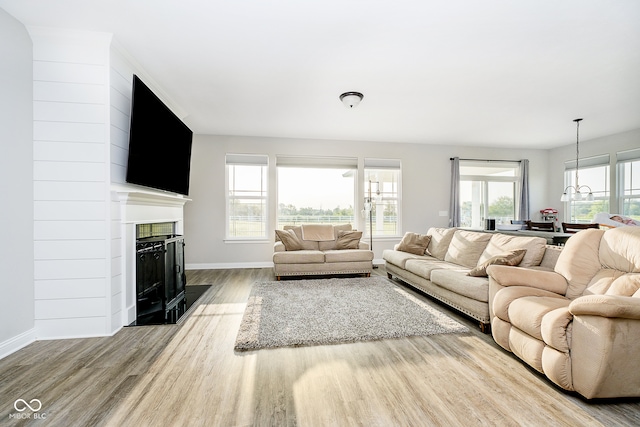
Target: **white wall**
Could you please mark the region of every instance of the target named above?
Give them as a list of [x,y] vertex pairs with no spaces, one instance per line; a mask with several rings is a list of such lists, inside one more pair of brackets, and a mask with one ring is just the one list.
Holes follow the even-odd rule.
[[[269,232],[270,241],[265,243],[230,243],[224,241],[225,225],[225,153],[249,153],[268,154],[271,167],[269,188],[271,196],[275,196],[275,175],[273,166],[277,155],[344,156],[359,158],[360,162],[366,157],[400,159],[402,163],[402,231],[424,232],[431,226],[447,227],[449,218],[439,216],[439,211],[448,211],[450,187],[450,157],[514,160],[530,159],[531,214],[546,206],[548,150],[518,150],[414,144],[290,139],[280,138],[241,137],[195,135],[192,156],[190,202],[185,208],[186,259],[188,268],[214,268],[270,265],[272,254],[273,238]],[[374,241],[375,259],[380,260],[384,249],[392,247],[399,239],[391,241]],[[272,197],[269,202],[271,231],[275,224],[276,199]],[[356,224],[361,230],[364,224]]]
[[0,312],[0,358],[35,340],[34,321],[33,231],[33,188],[32,99],[33,95],[32,64],[32,43],[27,31],[22,24],[0,9],[0,62],[0,140],[1,147],[0,164],[0,198],[2,206],[0,213],[4,244],[0,245],[0,269],[3,273],[0,284],[3,306]]
[[[584,135],[588,138],[588,122],[585,118],[580,127],[580,159],[605,154],[610,154],[610,181],[612,185],[611,192],[610,210],[618,214],[620,210],[617,204],[616,192],[613,186],[616,182],[616,152],[640,148],[640,129],[633,130],[604,137],[592,139],[584,139]],[[576,152],[575,139],[572,144],[550,150],[549,163],[549,186],[547,190],[550,199],[549,206],[559,208],[559,218],[567,220],[564,203],[559,201],[564,188],[564,165],[566,161],[575,160]],[[568,135],[569,140],[572,135]]]

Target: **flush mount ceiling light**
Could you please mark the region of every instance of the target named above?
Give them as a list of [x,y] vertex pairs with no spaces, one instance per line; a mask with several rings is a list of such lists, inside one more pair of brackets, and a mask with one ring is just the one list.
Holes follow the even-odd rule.
[[[581,201],[583,200],[590,201],[594,201],[594,196],[590,187],[586,185],[580,185],[578,180],[579,176],[579,125],[582,118],[572,120],[576,123],[576,159],[575,182],[574,186],[570,185],[566,187],[561,197],[561,202],[567,202],[571,200]],[[589,191],[585,197],[580,189],[585,189]],[[568,190],[572,190],[573,194],[569,193]]]
[[340,99],[347,108],[353,108],[357,106],[361,101],[363,98],[363,94],[358,92],[345,92],[339,96]]

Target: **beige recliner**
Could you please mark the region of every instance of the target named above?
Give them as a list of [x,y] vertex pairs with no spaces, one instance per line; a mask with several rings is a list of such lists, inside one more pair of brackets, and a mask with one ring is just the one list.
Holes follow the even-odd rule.
[[637,365],[640,358],[640,227],[622,227],[605,231],[594,229],[580,231],[569,239],[556,264],[553,271],[547,271],[505,266],[491,266],[487,269],[490,278],[489,291],[490,313],[493,337],[497,343],[549,378],[553,382],[563,389],[577,392],[587,398],[640,397],[640,370]]

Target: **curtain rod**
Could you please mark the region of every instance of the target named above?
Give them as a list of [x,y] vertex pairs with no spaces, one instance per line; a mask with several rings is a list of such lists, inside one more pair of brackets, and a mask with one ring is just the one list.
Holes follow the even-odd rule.
[[[468,161],[474,161],[493,162],[515,162],[519,163],[522,161],[520,160],[502,160],[482,159],[475,159],[463,158],[459,158],[459,160]],[[453,156],[452,158],[451,156],[450,160],[454,160]]]

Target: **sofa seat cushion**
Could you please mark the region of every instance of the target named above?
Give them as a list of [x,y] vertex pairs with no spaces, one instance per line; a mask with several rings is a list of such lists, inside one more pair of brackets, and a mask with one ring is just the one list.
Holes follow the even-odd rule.
[[404,269],[407,261],[413,259],[428,259],[435,260],[433,257],[425,255],[424,256],[412,254],[405,252],[394,250],[388,249],[383,251],[383,259],[388,262],[397,266]]
[[479,259],[478,264],[482,263],[493,257],[503,253],[515,250],[522,249],[526,250],[524,257],[519,264],[520,267],[524,267],[539,266],[545,253],[546,243],[546,239],[541,237],[527,236],[515,236],[496,233],[491,238]]
[[432,271],[431,276],[431,281],[435,284],[441,287],[449,290],[457,294],[482,302],[488,302],[489,294],[489,279],[486,277],[475,277],[466,275],[470,270],[457,268],[458,269],[440,269]]
[[369,250],[353,249],[349,249],[347,250],[329,250],[324,252],[325,257],[325,262],[329,263],[340,262],[373,261],[373,252]]
[[519,298],[511,302],[508,311],[508,315],[512,325],[529,335],[539,340],[543,340],[541,329],[544,316],[551,311],[562,308],[567,309],[571,301],[565,298],[543,297],[536,297],[525,297]]
[[475,267],[478,263],[479,259],[493,235],[489,233],[476,232],[465,230],[456,230],[454,234],[444,259],[445,261],[454,263],[466,267],[470,269]]
[[279,264],[287,264],[296,263],[300,264],[319,263],[325,263],[325,253],[321,251],[315,250],[300,250],[298,251],[291,251],[277,252],[273,254],[273,262]]
[[431,275],[434,270],[443,269],[459,270],[460,266],[436,259],[430,256],[429,259],[408,259],[405,264],[405,269],[410,272],[428,280],[431,280]]

